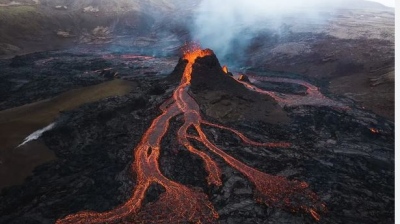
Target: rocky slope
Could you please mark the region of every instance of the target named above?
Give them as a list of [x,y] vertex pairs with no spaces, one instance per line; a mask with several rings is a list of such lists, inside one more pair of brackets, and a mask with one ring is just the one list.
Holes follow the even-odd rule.
[[[151,0],[141,1],[97,1],[83,0],[67,1],[63,0],[57,1],[3,1],[0,2],[0,27],[3,31],[0,37],[0,55],[9,55],[22,54],[28,52],[64,48],[80,43],[109,43],[110,36],[129,34],[134,37],[144,33],[149,33],[149,30],[154,23],[161,15],[172,11],[176,7],[173,1],[155,1]],[[96,28],[104,29],[99,32]]]

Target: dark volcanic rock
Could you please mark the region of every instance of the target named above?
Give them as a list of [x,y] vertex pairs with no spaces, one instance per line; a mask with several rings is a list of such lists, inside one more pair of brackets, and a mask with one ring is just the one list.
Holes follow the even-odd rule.
[[[237,82],[230,76],[223,72],[222,68],[215,54],[196,59],[195,64],[194,62],[191,83],[191,90],[195,92],[202,91],[225,91],[230,93],[241,94],[250,94],[251,92],[246,89],[243,85]],[[173,71],[168,78],[174,82],[181,80],[183,72],[187,64],[187,60],[181,58]]]
[[59,119],[57,127],[50,132],[44,134],[43,138],[46,143],[56,154],[59,159],[37,168],[32,177],[28,178],[23,186],[9,188],[3,191],[0,197],[2,202],[0,208],[0,223],[53,223],[56,219],[69,214],[83,210],[106,211],[122,203],[129,197],[129,193],[134,185],[134,179],[130,179],[133,174],[129,172],[129,165],[132,160],[132,149],[140,139],[142,128],[149,125],[150,117],[146,117],[153,112],[146,112],[148,100],[136,95],[131,95],[124,97],[112,98],[84,106],[79,109],[66,113]]
[[160,85],[156,84],[152,86],[148,93],[151,95],[161,95],[165,93],[166,92],[164,88],[165,87],[163,87]]
[[167,78],[167,80],[174,84],[179,83],[179,82],[181,79],[188,61],[183,59],[184,58],[179,58],[179,60],[173,71],[169,75]]
[[193,70],[191,84],[191,89],[193,92],[210,91],[223,91],[232,95],[241,96],[245,96],[254,93],[248,90],[241,84],[237,82],[230,76],[223,72],[222,68],[215,54],[197,59],[195,64],[193,66]]
[[[95,54],[81,53],[82,50],[60,51],[35,53],[16,57],[13,59],[0,61],[0,110],[3,110],[24,105],[30,103],[48,99],[56,96],[71,89],[76,89],[101,83],[110,79],[119,78],[127,80],[136,78],[141,74],[158,69],[168,73],[174,68],[175,64],[169,65],[165,63],[173,60],[169,59],[147,60],[139,59],[127,59],[121,60],[121,55],[111,55],[110,58],[104,59],[102,55]],[[22,66],[11,67],[10,64],[14,63]],[[137,69],[132,72],[132,67]],[[154,88],[150,84],[149,89]]]
[[238,79],[239,81],[248,82],[249,83],[250,82],[249,78],[245,75],[240,75]]
[[[204,113],[209,116],[223,122],[241,120],[260,120],[271,123],[284,123],[289,121],[285,111],[269,96],[260,94],[249,90],[231,76],[224,72],[215,54],[196,59],[193,68],[190,90]],[[180,59],[175,69],[170,75],[168,79],[176,82],[182,75],[187,62],[186,60]]]
[[[321,223],[337,224],[341,223],[358,224],[394,223],[394,124],[386,119],[352,105],[347,111],[326,107],[298,106],[285,109],[291,120],[284,124],[272,124],[256,116],[255,109],[267,112],[270,118],[271,99],[264,97],[265,104],[255,96],[240,92],[242,87],[227,75],[221,73],[219,64],[211,57],[199,61],[194,67],[194,82],[190,92],[201,106],[203,119],[218,123],[223,120],[224,125],[237,129],[253,140],[260,142],[287,142],[293,145],[288,148],[271,148],[250,146],[242,143],[240,139],[227,131],[206,126],[202,127],[209,139],[233,157],[252,167],[269,174],[283,176],[291,180],[304,180],[326,205],[328,211],[321,215]],[[139,78],[136,90],[125,96],[113,97],[66,112],[58,119],[56,127],[41,137],[49,149],[54,151],[58,159],[36,168],[32,175],[20,186],[13,186],[0,192],[0,224],[53,223],[58,219],[82,210],[105,211],[110,210],[123,203],[130,197],[135,184],[135,174],[131,173],[130,166],[133,159],[133,150],[154,118],[161,113],[157,107],[170,97],[179,80],[186,62],[182,59],[169,79],[176,81],[168,83],[161,79]],[[308,215],[292,213],[258,204],[254,199],[254,185],[218,157],[211,157],[219,164],[222,174],[222,187],[208,187],[203,161],[178,145],[176,132],[182,123],[182,116],[171,119],[171,126],[163,140],[160,158],[160,169],[165,176],[186,186],[204,191],[220,215],[219,223],[317,223]],[[147,193],[145,203],[155,202],[165,189],[155,184]],[[85,80],[85,76],[76,76],[74,82],[65,74],[66,78],[53,81],[69,80],[71,85],[77,85],[79,80]],[[286,84],[282,89],[289,93],[298,87]],[[209,153],[203,145],[193,141],[194,147]],[[58,61],[69,63],[70,56],[59,56]],[[22,67],[14,70],[16,76],[25,74]],[[54,73],[43,73],[40,78],[50,78]],[[115,63],[115,70],[123,69],[122,63]],[[42,66],[46,69],[52,68],[50,62]],[[98,74],[93,74],[94,79],[98,81]],[[8,102],[15,98],[4,98]],[[44,88],[37,83],[36,88]],[[234,92],[228,88],[237,88]],[[2,85],[7,86],[3,79]]]

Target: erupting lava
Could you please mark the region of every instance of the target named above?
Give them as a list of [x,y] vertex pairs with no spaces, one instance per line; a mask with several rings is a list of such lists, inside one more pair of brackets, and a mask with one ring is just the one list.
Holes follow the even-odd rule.
[[222,69],[224,73],[228,73],[229,71],[227,66],[223,66]]
[[[140,143],[134,150],[134,161],[132,165],[132,172],[136,173],[137,177],[136,185],[129,200],[115,209],[105,212],[94,212],[86,211],[70,215],[57,221],[57,223],[180,223],[184,222],[195,223],[217,223],[218,215],[205,193],[189,188],[167,178],[161,173],[158,162],[161,148],[161,140],[168,130],[170,119],[183,113],[184,121],[177,134],[179,143],[192,153],[203,159],[208,176],[207,180],[210,185],[222,186],[221,171],[216,162],[206,153],[195,148],[188,139],[199,141],[213,153],[221,158],[228,164],[243,174],[253,183],[256,190],[256,197],[257,201],[293,212],[301,211],[309,214],[317,220],[319,220],[318,210],[324,209],[324,205],[319,201],[317,195],[310,190],[305,182],[288,180],[283,177],[266,174],[246,165],[229,155],[209,140],[203,130],[202,125],[211,126],[229,131],[241,138],[244,143],[255,146],[268,147],[288,147],[289,143],[259,143],[252,141],[236,130],[203,120],[201,116],[199,106],[194,99],[188,93],[191,83],[193,65],[197,59],[214,53],[210,50],[194,49],[184,54],[184,59],[188,61],[179,85],[175,90],[172,97],[161,105],[162,114],[157,117],[143,136]],[[142,205],[147,189],[153,184],[159,184],[165,188],[165,192],[161,194],[157,201]],[[187,130],[193,126],[198,135],[190,135]]]

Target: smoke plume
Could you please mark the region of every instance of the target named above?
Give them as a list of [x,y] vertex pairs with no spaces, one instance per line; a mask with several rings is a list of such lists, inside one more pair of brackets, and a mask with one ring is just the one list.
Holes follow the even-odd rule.
[[202,47],[213,49],[219,58],[226,61],[229,55],[239,52],[243,52],[243,48],[246,48],[257,33],[261,31],[274,32],[279,35],[282,35],[281,29],[288,23],[317,24],[325,23],[329,18],[335,14],[335,10],[344,3],[349,4],[349,1],[339,0],[330,0],[326,1],[316,0],[305,0],[301,1],[287,0],[274,1],[258,0],[217,0],[203,0],[195,13],[194,24],[191,31],[193,40],[200,43]]

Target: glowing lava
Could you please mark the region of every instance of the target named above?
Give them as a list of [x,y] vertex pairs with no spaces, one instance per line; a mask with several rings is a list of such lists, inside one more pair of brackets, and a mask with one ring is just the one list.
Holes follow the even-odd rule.
[[[214,53],[210,50],[193,49],[185,53],[183,58],[188,61],[179,85],[175,90],[172,98],[164,102],[160,107],[162,114],[158,116],[144,134],[139,144],[134,150],[134,161],[131,168],[133,173],[137,175],[136,185],[129,200],[115,209],[105,212],[97,212],[85,211],[70,215],[57,221],[57,223],[168,223],[217,223],[218,215],[205,193],[189,188],[167,178],[161,173],[158,162],[161,148],[161,141],[167,132],[171,118],[183,113],[184,121],[177,134],[179,143],[189,151],[203,159],[208,176],[207,180],[210,185],[222,186],[221,171],[216,162],[206,153],[197,149],[190,143],[189,139],[200,141],[211,152],[220,157],[228,164],[239,171],[251,181],[256,189],[256,200],[262,203],[294,212],[301,211],[309,214],[317,220],[319,220],[318,210],[324,207],[319,201],[317,195],[310,190],[305,182],[288,180],[283,177],[266,174],[246,165],[229,155],[210,141],[202,129],[201,125],[211,126],[229,131],[241,138],[245,144],[263,147],[288,147],[290,143],[259,143],[251,140],[238,131],[224,126],[208,122],[202,119],[199,106],[193,98],[188,93],[191,83],[193,65],[197,59]],[[165,192],[161,194],[157,201],[142,205],[147,189],[153,184],[159,184],[165,188]],[[196,130],[197,135],[190,135],[187,130],[192,127]]]
[[374,128],[370,128],[371,133],[375,134],[379,134],[380,133],[378,129]]
[[227,74],[229,71],[227,66],[223,66],[222,68],[223,72]]
[[[237,80],[248,88],[248,89],[259,93],[268,95],[275,99],[281,106],[297,106],[302,105],[323,106],[327,106],[336,108],[342,110],[349,110],[349,107],[339,102],[330,99],[324,96],[319,90],[319,88],[309,83],[302,80],[290,79],[286,78],[270,77],[262,77],[251,75],[244,76],[240,74]],[[307,88],[306,95],[284,94],[274,92],[261,89],[246,81],[243,77],[248,77],[256,81],[272,82],[285,83],[290,83],[299,85],[303,86]]]

